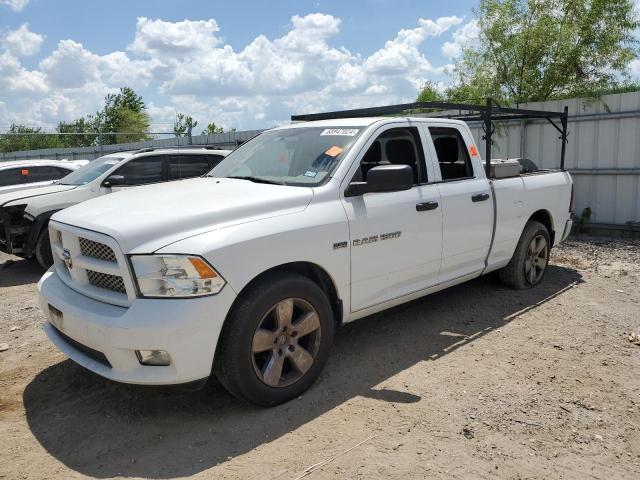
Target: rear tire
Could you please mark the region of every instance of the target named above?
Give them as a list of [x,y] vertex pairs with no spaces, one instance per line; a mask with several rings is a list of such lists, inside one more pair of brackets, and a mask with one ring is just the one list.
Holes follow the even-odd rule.
[[53,265],[53,259],[49,235],[48,228],[45,226],[39,235],[36,243],[35,250],[35,256],[37,261],[43,268],[47,269]]
[[546,271],[549,259],[551,246],[549,233],[546,227],[538,221],[528,221],[520,238],[513,256],[509,264],[499,271],[499,275],[502,282],[511,287],[517,289],[524,289],[531,288],[539,284],[542,280]]
[[260,280],[238,299],[229,314],[224,327],[215,361],[214,371],[220,381],[230,393],[247,402],[262,406],[273,406],[297,397],[309,388],[319,376],[327,361],[333,339],[335,324],[332,308],[325,292],[315,283],[306,277],[296,274],[284,272],[276,272]]

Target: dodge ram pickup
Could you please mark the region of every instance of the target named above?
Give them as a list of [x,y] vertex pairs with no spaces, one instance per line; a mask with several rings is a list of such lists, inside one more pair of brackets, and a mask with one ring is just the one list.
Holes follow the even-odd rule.
[[38,282],[40,304],[48,319],[44,329],[53,343],[74,361],[100,375],[119,382],[156,385],[197,383],[214,374],[235,396],[258,405],[275,405],[296,397],[312,385],[326,363],[337,326],[497,270],[506,284],[519,289],[535,287],[544,277],[551,248],[567,237],[571,227],[572,179],[565,170],[542,170],[531,174],[501,173],[497,164],[490,179],[467,123],[459,120],[400,116],[341,118],[295,123],[263,132],[231,153],[205,177],[137,188],[109,197],[97,198],[54,214],[49,225],[54,264]]

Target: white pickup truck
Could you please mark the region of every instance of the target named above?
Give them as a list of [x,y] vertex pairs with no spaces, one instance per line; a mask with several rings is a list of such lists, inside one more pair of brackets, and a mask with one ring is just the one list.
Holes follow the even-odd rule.
[[41,306],[48,318],[45,329],[52,342],[77,363],[111,380],[139,384],[180,384],[204,380],[214,373],[235,396],[259,405],[274,405],[296,397],[312,385],[326,363],[337,326],[499,269],[504,282],[516,288],[530,288],[544,277],[551,247],[566,238],[571,226],[572,179],[566,171],[547,171],[488,180],[469,128],[462,121],[433,118],[391,118],[350,118],[297,123],[266,131],[238,148],[203,178],[142,187],[63,210],[52,217],[49,228],[55,263],[38,284]]

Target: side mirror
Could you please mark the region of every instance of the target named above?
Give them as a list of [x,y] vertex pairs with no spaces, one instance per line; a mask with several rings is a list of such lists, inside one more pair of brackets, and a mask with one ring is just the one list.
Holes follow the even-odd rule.
[[125,185],[125,177],[122,175],[112,175],[105,179],[102,184],[104,187],[108,187],[121,186]]
[[413,171],[411,167],[407,165],[381,165],[370,169],[367,173],[367,182],[351,182],[345,193],[345,197],[358,196],[367,193],[403,191],[413,188]]

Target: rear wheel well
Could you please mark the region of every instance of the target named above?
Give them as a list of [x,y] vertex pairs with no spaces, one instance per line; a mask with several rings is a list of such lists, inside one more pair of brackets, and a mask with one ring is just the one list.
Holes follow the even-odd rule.
[[551,215],[549,211],[545,210],[539,210],[532,214],[528,221],[536,221],[544,225],[547,229],[549,234],[551,246],[555,245],[554,244],[555,236],[555,231],[553,225],[553,220]]
[[337,326],[342,323],[342,302],[338,296],[337,290],[330,276],[323,268],[316,264],[309,262],[290,262],[292,263],[283,264],[269,269],[263,272],[251,280],[242,290],[237,297],[239,297],[256,283],[266,276],[275,272],[289,272],[301,275],[307,277],[319,286],[325,293],[329,299]]

